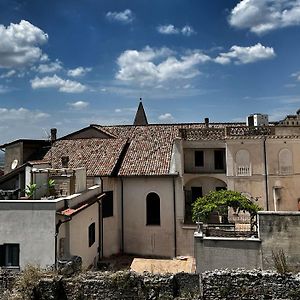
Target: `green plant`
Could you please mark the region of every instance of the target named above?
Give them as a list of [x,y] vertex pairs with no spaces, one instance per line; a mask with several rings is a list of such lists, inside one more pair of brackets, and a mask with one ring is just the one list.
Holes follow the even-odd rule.
[[261,208],[250,200],[238,192],[227,190],[222,190],[220,191],[213,191],[204,196],[197,199],[193,205],[193,210],[192,208],[194,222],[200,221],[207,222],[209,217],[212,212],[218,212],[221,217],[227,215],[227,211],[228,207],[232,207],[235,212],[243,211],[244,212],[249,212],[251,219],[254,217]]
[[53,179],[49,179],[47,183],[47,191],[49,196],[54,196],[56,195],[55,186],[55,180]]
[[38,188],[36,183],[31,183],[33,184],[28,184],[26,187],[25,192],[28,197],[31,198],[33,197]]
[[277,251],[273,250],[272,251],[272,257],[274,264],[275,267],[278,273],[283,274],[285,274],[289,272],[290,271],[288,267],[287,262],[286,256],[283,250],[281,249]]
[[55,186],[55,180],[53,179],[49,179],[48,182],[48,189],[54,188]]

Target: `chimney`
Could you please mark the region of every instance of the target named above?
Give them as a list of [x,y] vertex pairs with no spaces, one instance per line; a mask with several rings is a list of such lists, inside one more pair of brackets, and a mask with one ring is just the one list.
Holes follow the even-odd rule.
[[69,164],[69,156],[62,156],[61,159],[62,164],[62,168],[68,168]]
[[56,128],[52,128],[50,129],[51,135],[51,142],[54,142],[57,138],[57,129]]
[[206,117],[204,120],[206,128],[207,127],[209,127],[209,118]]

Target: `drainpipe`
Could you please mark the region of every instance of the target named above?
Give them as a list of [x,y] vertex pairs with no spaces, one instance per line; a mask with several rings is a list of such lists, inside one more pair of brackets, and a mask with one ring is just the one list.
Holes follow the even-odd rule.
[[[103,256],[104,251],[103,242],[104,241],[103,234],[103,223],[102,204],[102,199],[100,198],[101,199],[97,199],[98,207],[98,249],[99,261]],[[103,181],[102,177],[98,177],[100,178],[101,186],[101,196],[103,193]]]
[[174,216],[173,214],[174,222],[174,257],[178,256],[177,255],[177,241],[176,224],[176,191],[175,187],[176,189],[175,182],[175,176],[172,177],[173,181],[173,212]]
[[266,203],[266,210],[269,211],[269,203],[268,186],[268,174],[267,163],[267,159],[266,142],[266,137],[264,137],[263,142],[263,147],[264,159],[264,163],[265,183],[265,187]]
[[124,188],[123,179],[124,178],[120,177],[121,181],[121,253],[124,253]]
[[98,206],[98,251],[99,261],[103,256],[103,223],[102,206],[102,200],[100,199],[97,200]]
[[[72,217],[68,217],[64,216],[65,217],[68,219],[61,221],[60,219],[56,225],[55,238],[55,270],[57,270],[57,239],[59,232],[60,226],[64,223],[68,222],[72,220]],[[61,215],[60,213],[59,215]]]

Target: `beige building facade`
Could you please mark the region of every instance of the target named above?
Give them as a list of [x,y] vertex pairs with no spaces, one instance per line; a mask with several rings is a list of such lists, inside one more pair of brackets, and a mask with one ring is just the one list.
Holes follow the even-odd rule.
[[96,243],[103,245],[97,259],[119,253],[126,253],[147,256],[172,257],[180,255],[194,255],[194,247],[193,234],[196,227],[192,220],[192,205],[195,200],[211,191],[227,189],[241,192],[252,201],[257,201],[264,210],[279,211],[297,211],[299,207],[300,192],[297,188],[300,183],[300,127],[283,124],[266,124],[266,117],[262,126],[248,126],[244,123],[210,123],[207,118],[204,123],[180,124],[149,124],[141,104],[134,125],[101,126],[93,124],[76,132],[52,141],[52,147],[39,163],[47,163],[53,168],[64,168],[67,161],[67,168],[85,168],[87,176],[87,186],[98,185],[103,193],[107,193],[110,200],[99,208],[96,203],[81,213],[80,222],[75,214],[72,220],[75,229],[68,229],[68,221],[61,226],[61,233],[69,231],[69,241],[63,243],[72,245],[73,250],[90,262],[95,260],[94,250],[83,251],[76,237],[85,236],[81,241],[86,244],[86,238],[80,224],[92,224],[98,210],[102,211],[101,232],[95,227]]

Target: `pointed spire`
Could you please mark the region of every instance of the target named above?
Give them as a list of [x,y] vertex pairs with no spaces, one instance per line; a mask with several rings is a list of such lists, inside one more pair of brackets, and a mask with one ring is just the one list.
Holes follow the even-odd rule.
[[140,98],[140,102],[137,110],[133,125],[148,125],[148,123],[145,111],[144,110],[142,102],[142,98]]

